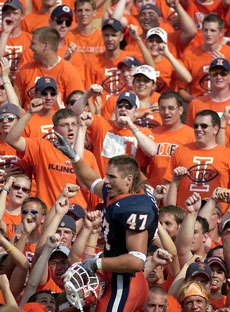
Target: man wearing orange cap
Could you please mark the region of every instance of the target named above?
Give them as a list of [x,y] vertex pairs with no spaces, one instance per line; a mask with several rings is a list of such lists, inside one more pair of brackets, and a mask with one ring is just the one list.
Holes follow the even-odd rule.
[[177,299],[181,303],[182,307],[182,312],[190,312],[194,311],[205,312],[209,304],[209,299],[210,295],[207,289],[201,284],[191,281],[186,283],[180,288]]

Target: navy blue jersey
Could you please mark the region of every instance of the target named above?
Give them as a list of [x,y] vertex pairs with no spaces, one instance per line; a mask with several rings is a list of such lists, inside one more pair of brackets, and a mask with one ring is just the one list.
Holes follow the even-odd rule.
[[149,245],[157,231],[158,221],[158,210],[156,202],[151,193],[147,191],[143,191],[143,193],[137,194],[128,194],[117,196],[111,201],[108,200],[108,193],[104,184],[103,189],[104,208],[103,215],[103,230],[106,243],[105,245],[104,252],[105,257],[113,257],[128,253],[126,246],[126,230],[141,231],[148,230],[149,238]]

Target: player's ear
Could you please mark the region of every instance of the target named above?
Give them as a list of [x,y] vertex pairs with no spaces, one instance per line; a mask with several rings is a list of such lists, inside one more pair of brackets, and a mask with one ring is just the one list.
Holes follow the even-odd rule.
[[133,176],[132,175],[128,175],[126,178],[127,183],[126,181],[127,186],[132,185],[133,181]]
[[120,43],[122,41],[124,37],[122,32],[121,31],[120,38]]

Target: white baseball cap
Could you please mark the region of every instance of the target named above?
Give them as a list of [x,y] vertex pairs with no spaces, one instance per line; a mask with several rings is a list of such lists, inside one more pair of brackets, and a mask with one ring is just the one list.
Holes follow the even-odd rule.
[[133,75],[134,76],[139,75],[137,74],[142,74],[151,80],[154,80],[152,81],[156,82],[156,73],[154,68],[148,65],[142,65],[138,67],[137,67]]
[[146,36],[146,40],[150,37],[154,35],[156,35],[160,37],[164,43],[167,43],[167,32],[161,28],[157,27],[149,29]]

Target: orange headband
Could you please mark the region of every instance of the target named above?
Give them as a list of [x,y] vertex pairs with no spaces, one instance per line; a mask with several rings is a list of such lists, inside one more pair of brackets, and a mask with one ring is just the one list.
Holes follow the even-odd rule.
[[197,283],[193,283],[189,285],[189,286],[182,296],[181,301],[182,301],[186,298],[192,296],[200,296],[208,300],[208,298],[206,294],[202,289]]

